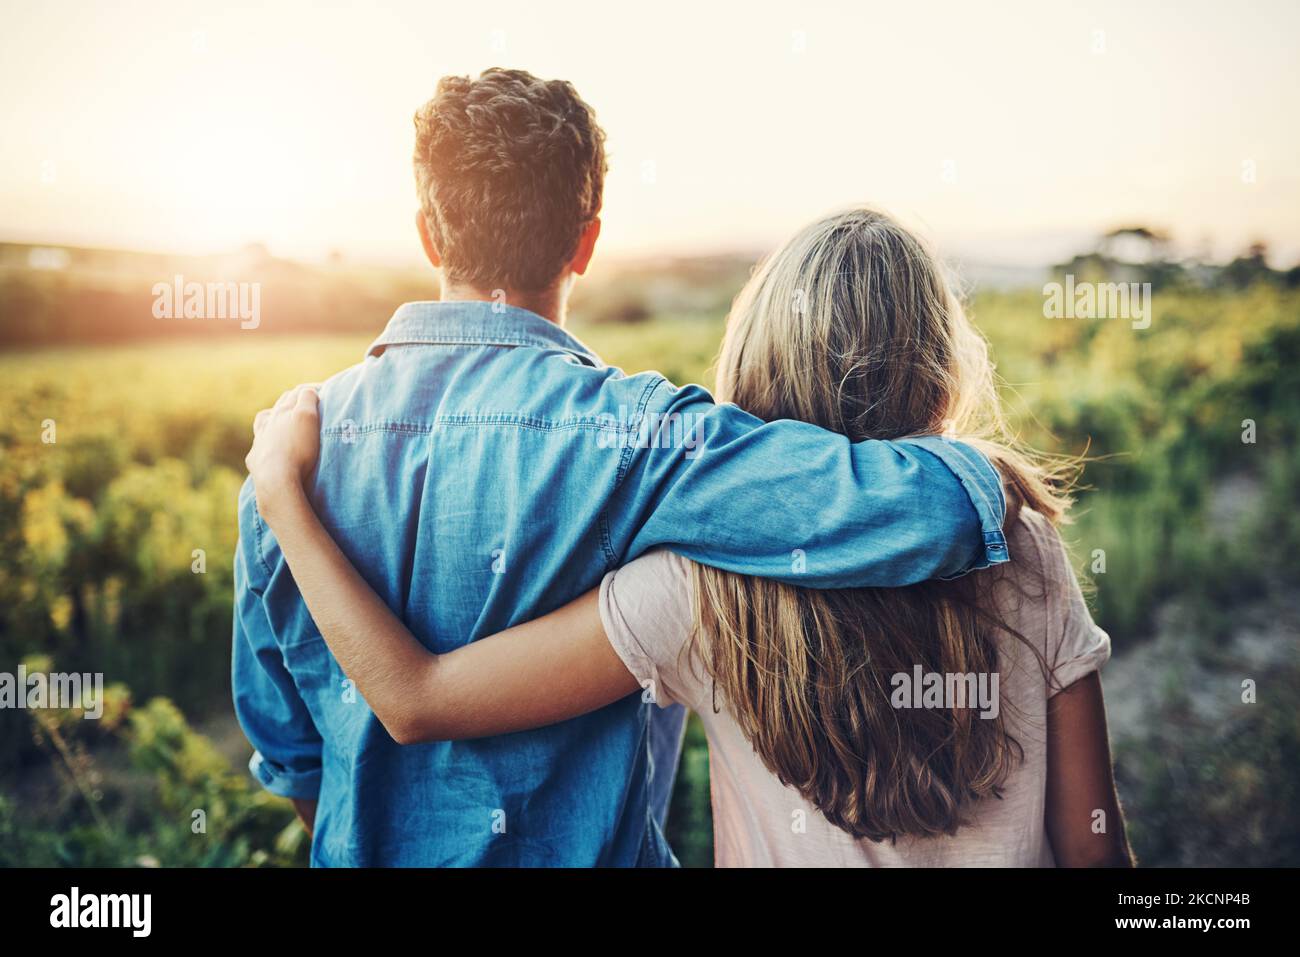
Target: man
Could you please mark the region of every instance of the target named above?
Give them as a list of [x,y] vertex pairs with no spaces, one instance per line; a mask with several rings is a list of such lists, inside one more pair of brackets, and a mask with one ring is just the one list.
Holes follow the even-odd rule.
[[[362,362],[332,378],[321,389],[321,455],[312,496],[317,512],[349,557],[425,646],[441,652],[548,612],[596,585],[606,571],[659,544],[718,567],[817,587],[902,585],[1006,560],[999,481],[984,459],[965,446],[936,439],[857,443],[801,422],[763,422],[695,387],[677,388],[653,372],[629,377],[606,365],[563,329],[568,289],[589,264],[599,233],[605,156],[594,114],[567,82],[539,80],[521,71],[488,70],[477,79],[446,78],[416,117],[417,226],[428,260],[442,272],[442,301],[402,305]],[[674,863],[655,814],[667,791],[651,757],[649,706],[640,695],[553,727],[488,739],[399,747],[356,695],[314,627],[247,482],[240,497],[233,668],[236,710],[256,752],[250,766],[265,788],[292,799],[313,827],[312,862],[319,865],[657,865]]]

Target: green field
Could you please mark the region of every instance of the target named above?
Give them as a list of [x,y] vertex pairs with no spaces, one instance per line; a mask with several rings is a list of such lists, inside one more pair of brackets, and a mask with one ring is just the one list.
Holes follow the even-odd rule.
[[[276,336],[261,331],[216,339],[10,352],[0,363],[0,671],[25,661],[105,674],[115,691],[104,721],[82,722],[75,713],[0,712],[0,864],[295,864],[306,859],[302,835],[285,803],[261,795],[243,770],[241,744],[229,729],[228,673],[234,508],[253,414],[293,383],[319,380],[360,359],[369,335]],[[1100,623],[1111,632],[1117,656],[1111,721],[1136,852],[1148,863],[1300,863],[1300,836],[1293,818],[1300,764],[1300,685],[1289,601],[1300,581],[1300,442],[1300,294],[1262,284],[1243,291],[1158,291],[1152,327],[1137,331],[1121,320],[1045,320],[1039,292],[984,294],[973,303],[975,319],[991,340],[1013,422],[1024,439],[1044,449],[1091,457],[1069,539]],[[721,332],[721,314],[576,325],[574,331],[613,364],[706,384]],[[687,864],[709,861],[706,749],[696,731],[685,757],[671,824],[675,847]],[[1248,625],[1275,657],[1242,657],[1241,636]],[[1242,676],[1260,680],[1260,703],[1250,708],[1238,702]],[[206,832],[194,834],[193,810],[205,811]],[[1224,707],[1198,707],[1204,695],[1223,697]]]

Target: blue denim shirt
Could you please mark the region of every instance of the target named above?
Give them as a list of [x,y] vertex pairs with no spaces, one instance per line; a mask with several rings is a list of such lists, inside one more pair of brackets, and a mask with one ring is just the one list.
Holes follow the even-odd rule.
[[[654,372],[630,376],[603,363],[565,330],[530,312],[485,302],[404,304],[361,362],[331,378],[321,389],[321,455],[311,495],[322,521],[361,573],[427,648],[441,653],[551,611],[595,586],[605,573],[656,545],[732,571],[812,586],[898,586],[1006,560],[1001,483],[985,459],[969,447],[937,438],[858,443],[799,421],[762,421],[694,386],[676,387]],[[233,651],[233,694],[238,718],[256,750],[250,766],[260,783],[276,795],[319,800],[310,860],[317,865],[620,865],[673,863],[652,811],[653,784],[647,737],[649,707],[638,693],[590,714],[536,730],[476,740],[397,746],[346,678],[316,629],[247,482],[240,495]]]

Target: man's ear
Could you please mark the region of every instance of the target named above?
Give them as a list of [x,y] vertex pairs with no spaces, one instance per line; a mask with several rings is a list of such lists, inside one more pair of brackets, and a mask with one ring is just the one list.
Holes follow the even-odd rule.
[[422,210],[417,209],[415,216],[417,228],[426,257],[435,268],[441,268],[441,256],[434,244],[430,233],[428,224]]
[[576,275],[584,275],[593,255],[596,243],[599,237],[601,229],[601,218],[595,217],[584,229],[574,256],[570,263],[569,270]]

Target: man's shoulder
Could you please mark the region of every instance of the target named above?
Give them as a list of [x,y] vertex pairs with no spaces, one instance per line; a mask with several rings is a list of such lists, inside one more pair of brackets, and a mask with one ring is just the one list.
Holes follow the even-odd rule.
[[[531,344],[511,349],[500,369],[502,378],[510,385],[520,387],[543,402],[560,397],[571,397],[597,405],[613,403],[620,404],[649,401],[649,397],[677,388],[661,372],[650,370],[630,374],[619,366],[608,364],[594,354],[576,353],[557,346],[548,347],[538,344]],[[494,371],[488,367],[485,381],[496,387]]]
[[346,395],[357,388],[362,379],[365,363],[364,359],[335,373],[320,383],[318,388],[323,404],[331,397],[341,397]]
[[599,412],[608,412],[626,408],[644,408],[659,401],[659,397],[677,388],[658,371],[645,371],[629,374],[614,366],[591,366],[575,364],[573,370],[556,379],[553,386],[555,395],[571,397],[576,401]]
[[560,421],[639,411],[655,411],[670,404],[682,393],[712,401],[699,385],[679,389],[660,372],[651,370],[630,374],[597,358],[534,343],[503,349],[444,349],[419,345],[388,350],[382,356],[370,357],[333,375],[321,385],[322,420],[327,429],[349,419],[359,427],[381,421],[433,424],[440,417],[468,418],[481,417],[499,421],[512,414],[541,421]]

